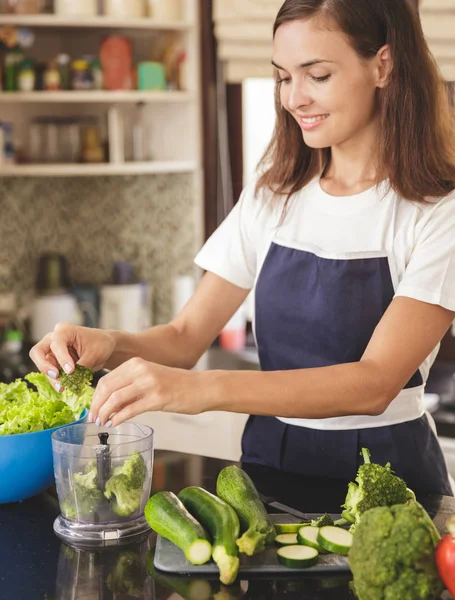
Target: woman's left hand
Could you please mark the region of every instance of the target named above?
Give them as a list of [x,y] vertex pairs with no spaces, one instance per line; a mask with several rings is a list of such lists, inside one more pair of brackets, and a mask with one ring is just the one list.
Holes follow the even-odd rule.
[[140,358],[133,358],[102,377],[97,386],[90,411],[89,422],[95,422],[99,425],[116,426],[142,413],[149,411],[160,411],[187,414],[198,414],[209,409],[204,404],[200,381],[200,373],[181,369],[167,367],[146,361]]

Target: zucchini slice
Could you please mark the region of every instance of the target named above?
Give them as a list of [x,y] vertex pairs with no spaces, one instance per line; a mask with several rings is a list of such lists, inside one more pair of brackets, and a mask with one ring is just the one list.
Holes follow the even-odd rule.
[[316,549],[301,545],[293,545],[280,548],[277,552],[278,560],[280,563],[289,568],[307,568],[313,566],[318,561],[318,552]]
[[343,555],[348,555],[353,539],[353,534],[341,528],[333,526],[328,526],[320,528],[317,539],[317,543],[324,549],[332,553]]
[[320,553],[325,551],[318,542],[319,528],[314,526],[305,526],[300,528],[297,534],[297,539],[299,544],[307,546],[316,549]]
[[283,533],[285,534],[280,534],[275,537],[275,541],[278,545],[283,546],[295,545],[298,544],[297,535],[298,534],[292,533]]
[[304,523],[278,523],[276,524],[275,525],[275,529],[277,534],[292,533],[297,533],[299,529],[303,526]]

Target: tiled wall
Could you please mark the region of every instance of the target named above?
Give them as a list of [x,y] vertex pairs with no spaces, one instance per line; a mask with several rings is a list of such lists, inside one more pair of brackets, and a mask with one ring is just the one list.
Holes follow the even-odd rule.
[[126,260],[133,262],[139,277],[152,282],[155,290],[154,307],[154,321],[160,324],[170,319],[172,276],[194,274],[193,260],[200,238],[202,214],[196,204],[194,176],[189,174],[137,177],[0,179],[0,292],[14,290],[23,304],[33,291],[39,254],[49,251],[57,251],[68,257],[72,282],[101,284],[110,278],[113,261]]

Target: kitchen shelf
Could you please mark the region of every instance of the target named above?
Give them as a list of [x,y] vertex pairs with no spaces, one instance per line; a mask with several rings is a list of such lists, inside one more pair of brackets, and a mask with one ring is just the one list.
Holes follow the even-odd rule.
[[154,103],[185,103],[194,101],[195,97],[193,93],[185,91],[139,91],[133,90],[131,91],[59,91],[53,92],[49,91],[19,92],[0,92],[0,103],[101,103],[135,103],[139,102]]
[[162,161],[140,162],[129,162],[121,164],[112,164],[108,163],[98,164],[44,164],[0,166],[0,177],[73,177],[78,176],[82,177],[97,176],[112,176],[175,173],[193,172],[197,170],[197,162],[189,160],[187,161]]
[[12,15],[0,14],[0,25],[47,28],[76,28],[121,29],[170,30],[174,31],[176,30],[187,31],[193,28],[193,24],[186,21],[159,21],[151,18],[121,19],[98,15],[87,17],[80,16],[70,17],[44,14],[42,15]]

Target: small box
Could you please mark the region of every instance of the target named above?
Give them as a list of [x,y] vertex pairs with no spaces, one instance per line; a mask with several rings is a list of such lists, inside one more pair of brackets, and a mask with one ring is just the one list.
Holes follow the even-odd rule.
[[164,65],[157,62],[141,62],[138,66],[138,90],[162,90],[166,89],[166,78]]

